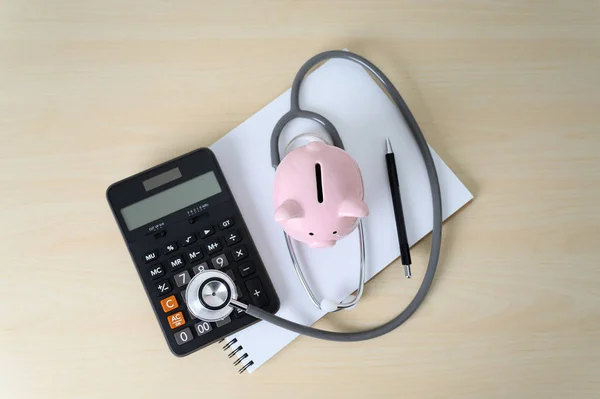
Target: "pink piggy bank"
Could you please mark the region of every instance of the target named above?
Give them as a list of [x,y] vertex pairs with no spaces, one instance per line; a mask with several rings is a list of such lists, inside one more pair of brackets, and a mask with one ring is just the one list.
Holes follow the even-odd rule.
[[364,201],[364,190],[362,177],[357,162],[340,148],[320,142],[313,142],[291,152],[285,156],[277,168],[274,183],[274,218],[279,223],[289,236],[314,248],[333,246],[340,239],[351,233],[356,227],[359,218],[366,217],[370,211]]

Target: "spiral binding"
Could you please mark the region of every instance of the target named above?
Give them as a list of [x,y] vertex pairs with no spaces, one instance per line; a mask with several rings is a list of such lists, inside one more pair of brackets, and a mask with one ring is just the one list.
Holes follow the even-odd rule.
[[[242,345],[238,345],[234,350],[233,348],[229,354],[228,353],[228,358],[232,358],[237,355],[237,360],[233,361],[233,366],[237,366],[241,364],[241,363],[250,356],[246,353],[239,353],[244,350]],[[223,350],[226,351],[231,348],[238,342],[237,338],[233,338],[230,342],[223,346]],[[250,366],[254,365],[254,361],[250,360],[239,370],[239,374],[244,373]],[[220,343],[224,341],[221,339]]]

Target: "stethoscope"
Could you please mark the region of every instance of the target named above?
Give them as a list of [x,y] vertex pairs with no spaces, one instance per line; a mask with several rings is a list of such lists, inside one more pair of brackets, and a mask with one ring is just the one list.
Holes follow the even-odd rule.
[[[190,281],[186,290],[186,301],[189,312],[202,321],[213,322],[225,319],[234,309],[293,332],[320,339],[345,342],[366,340],[378,337],[392,331],[405,322],[418,308],[423,301],[432,284],[437,267],[441,248],[442,208],[440,188],[436,168],[427,143],[415,119],[399,93],[389,79],[372,63],[359,55],[345,51],[328,51],[316,55],[307,61],[299,70],[293,82],[291,93],[291,108],[275,125],[271,138],[271,163],[276,170],[281,160],[279,149],[279,137],[287,124],[295,118],[310,119],[320,124],[330,136],[331,144],[343,149],[343,143],[334,125],[323,116],[311,111],[301,109],[299,103],[299,93],[302,81],[311,69],[322,61],[337,58],[350,60],[361,65],[378,79],[400,111],[415,139],[423,158],[428,175],[432,195],[433,211],[433,224],[430,257],[421,286],[407,307],[398,315],[389,321],[379,326],[368,330],[355,332],[336,332],[321,330],[299,324],[272,314],[257,307],[239,301],[236,286],[230,277],[224,272],[210,269],[198,274]],[[365,257],[365,244],[362,220],[358,225],[360,253],[359,285],[355,296],[348,301],[340,303],[327,299],[319,301],[311,289],[304,275],[291,238],[284,233],[289,253],[296,273],[313,304],[323,311],[334,311],[350,308],[356,305],[360,299],[364,289],[366,264]]]

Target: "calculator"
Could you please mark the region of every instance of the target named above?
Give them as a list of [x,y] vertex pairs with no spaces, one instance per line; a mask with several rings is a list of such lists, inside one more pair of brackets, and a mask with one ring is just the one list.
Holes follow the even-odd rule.
[[194,275],[210,269],[215,269],[226,273],[235,282],[240,302],[251,303],[271,313],[278,312],[279,300],[240,211],[214,154],[208,148],[201,148],[112,184],[107,190],[107,199],[168,345],[174,356],[185,356],[257,322],[256,318],[235,310],[225,319],[212,323],[194,318],[185,305],[185,289]]

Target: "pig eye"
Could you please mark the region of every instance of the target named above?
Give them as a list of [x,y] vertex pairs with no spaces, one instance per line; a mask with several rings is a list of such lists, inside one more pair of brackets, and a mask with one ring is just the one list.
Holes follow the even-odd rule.
[[314,236],[314,233],[313,232],[309,232],[310,237],[311,236]]
[[334,235],[337,234],[337,231],[333,231],[332,235],[333,233]]

